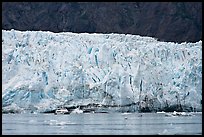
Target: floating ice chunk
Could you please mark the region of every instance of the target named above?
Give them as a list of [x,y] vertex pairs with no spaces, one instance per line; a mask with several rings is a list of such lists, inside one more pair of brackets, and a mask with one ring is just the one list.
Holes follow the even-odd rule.
[[83,110],[82,110],[78,108],[74,109],[71,113],[75,113],[80,114],[78,113],[83,113]]

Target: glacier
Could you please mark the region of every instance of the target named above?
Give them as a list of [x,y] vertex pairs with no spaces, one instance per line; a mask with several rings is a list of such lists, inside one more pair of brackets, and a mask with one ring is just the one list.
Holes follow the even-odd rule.
[[141,36],[128,34],[117,34],[77,33],[67,32],[55,33],[47,31],[21,31],[13,30],[2,30],[2,112],[11,112],[15,113],[32,112],[47,112],[55,110],[60,107],[73,108],[91,109],[99,112],[103,111],[112,112],[143,112],[148,111],[152,112],[164,110],[168,111],[172,109],[184,111],[202,111],[202,40],[195,43],[183,43],[165,42],[159,41],[155,38]]

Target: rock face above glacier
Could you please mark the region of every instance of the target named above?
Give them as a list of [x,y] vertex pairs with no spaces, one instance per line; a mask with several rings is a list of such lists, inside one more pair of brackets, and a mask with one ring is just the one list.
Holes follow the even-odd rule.
[[144,110],[157,111],[174,106],[180,107],[181,110],[196,111],[202,110],[202,41],[194,43],[182,43],[180,44],[168,42],[162,42],[150,37],[142,37],[137,35],[111,34],[65,33],[57,33],[37,31],[18,31],[14,30],[8,31],[2,30],[2,107],[3,111],[14,110],[12,111],[44,112],[54,110],[59,107],[83,106],[93,104],[98,104],[97,108],[104,106],[110,110],[114,107],[114,111],[139,111]]
[[196,42],[202,39],[202,2],[99,2],[101,3],[95,2],[2,2],[2,29],[8,30],[12,29],[23,30],[40,30],[56,32],[72,32],[79,33],[83,32],[92,33],[112,33],[110,32],[125,34],[133,34],[158,38],[163,41],[176,42],[180,43],[183,42]]

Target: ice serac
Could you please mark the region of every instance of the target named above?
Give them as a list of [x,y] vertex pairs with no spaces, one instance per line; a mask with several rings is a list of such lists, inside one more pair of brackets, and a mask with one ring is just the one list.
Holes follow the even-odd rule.
[[118,111],[131,111],[131,112],[144,110],[156,111],[168,109],[175,107],[184,111],[202,111],[202,41],[194,43],[182,43],[180,44],[168,42],[162,42],[150,37],[142,37],[137,35],[113,34],[92,34],[82,33],[80,34],[68,32],[64,33],[57,33],[38,31],[18,31],[14,30],[8,31],[2,30],[2,110],[18,112],[26,111],[31,112],[44,112],[54,110],[59,107],[88,106],[97,106],[97,108],[106,108],[107,111],[111,110]]

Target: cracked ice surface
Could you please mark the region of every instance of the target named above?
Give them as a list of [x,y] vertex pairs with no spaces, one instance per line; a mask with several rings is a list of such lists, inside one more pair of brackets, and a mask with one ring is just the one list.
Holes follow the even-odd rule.
[[150,99],[150,103],[155,109],[177,104],[185,105],[201,110],[202,106],[201,102],[202,98],[202,41],[194,43],[183,43],[179,44],[170,42],[160,42],[153,38],[149,37],[142,37],[137,35],[113,34],[96,34],[80,33],[82,34],[68,32],[64,33],[56,33],[41,31],[18,31],[14,30],[8,31],[2,30],[2,108],[7,109],[30,110],[38,112],[42,112],[55,109],[59,106],[68,106],[95,103],[106,105],[124,105],[134,103],[141,102],[146,98]]

